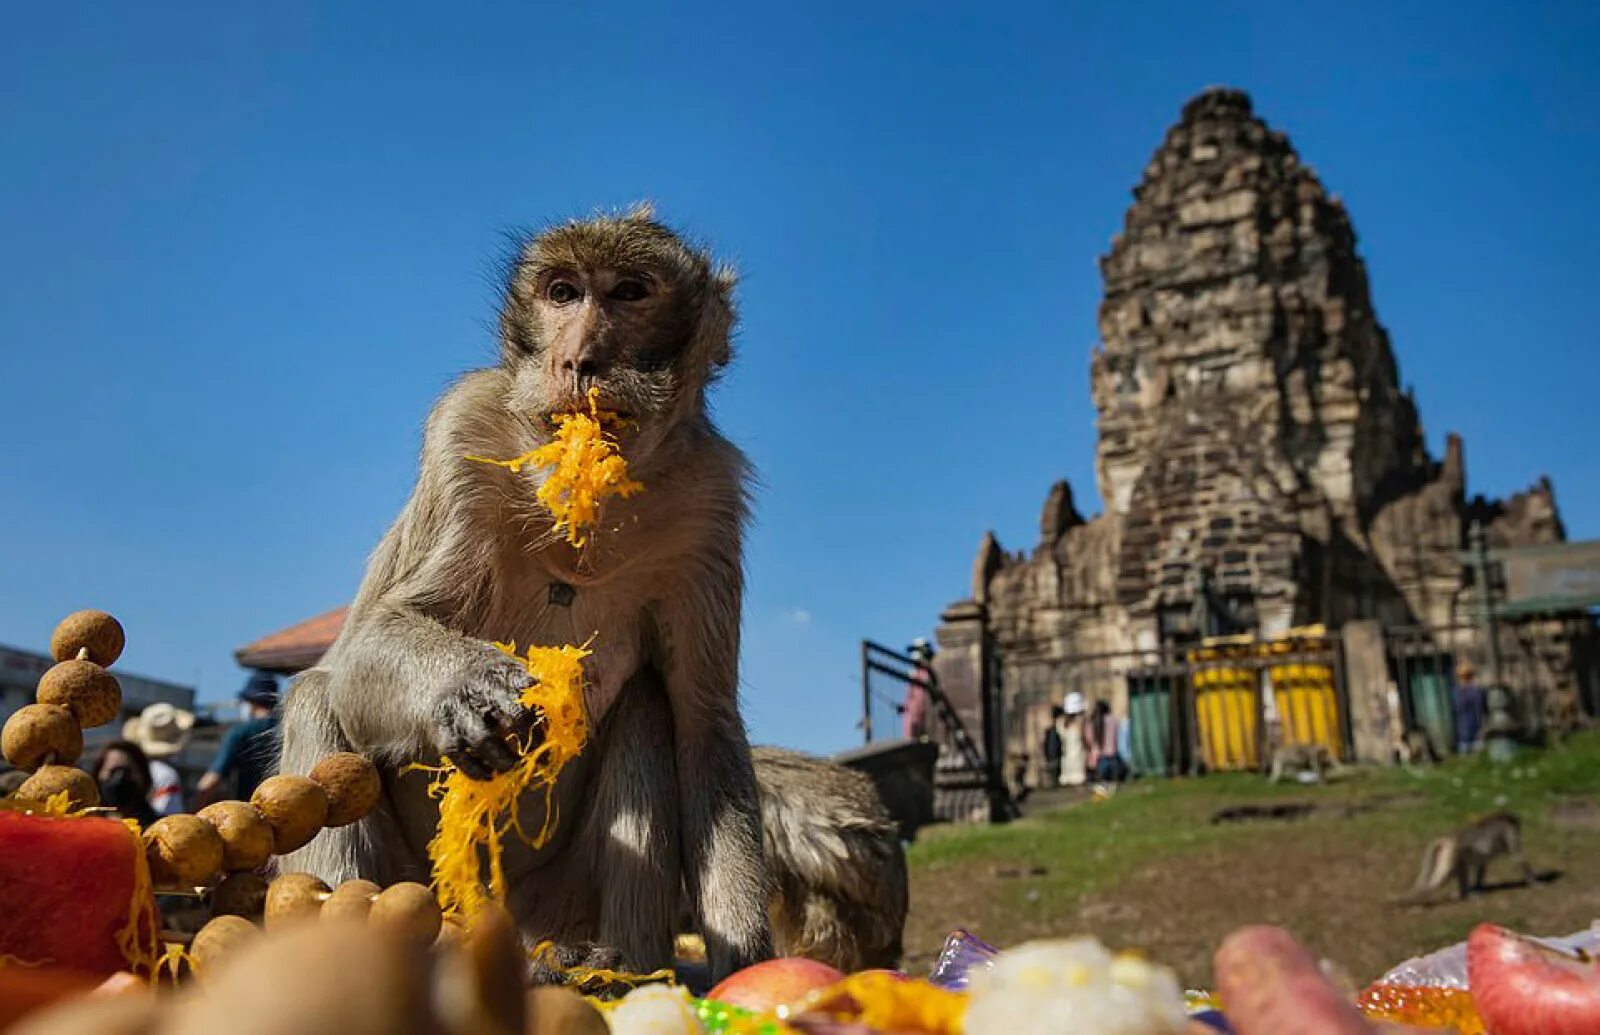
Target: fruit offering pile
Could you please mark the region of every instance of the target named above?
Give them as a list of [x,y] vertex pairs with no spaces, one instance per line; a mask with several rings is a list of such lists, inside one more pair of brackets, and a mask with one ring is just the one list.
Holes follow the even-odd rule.
[[[307,775],[278,775],[265,780],[247,801],[221,801],[190,815],[165,816],[141,831],[136,822],[103,816],[94,779],[73,765],[82,753],[84,729],[109,723],[122,712],[121,687],[109,670],[126,645],[123,626],[104,611],[88,610],[71,614],[56,627],[50,646],[57,663],[39,679],[36,702],[11,715],[0,734],[0,749],[11,764],[32,773],[12,797],[0,800],[0,960],[8,969],[45,967],[100,979],[122,971],[153,980],[161,971],[201,970],[266,927],[309,916],[361,917],[374,925],[425,945],[440,935],[443,915],[429,887],[407,882],[383,888],[359,879],[332,889],[307,873],[282,872],[269,882],[273,859],[307,846],[321,830],[355,823],[375,806],[382,791],[378,771],[369,759],[347,751],[323,758]],[[162,929],[155,892],[197,896],[208,905],[211,918],[191,939]]]
[[[33,774],[0,808],[0,1033],[7,1035],[279,1035],[969,1035],[1399,1035],[1395,1024],[1474,1035],[1600,1035],[1600,929],[1559,942],[1534,940],[1485,923],[1463,944],[1402,965],[1351,1001],[1318,976],[1314,960],[1279,930],[1252,928],[1225,941],[1216,958],[1217,995],[1184,991],[1169,969],[1086,938],[1042,941],[1000,951],[962,930],[952,935],[927,978],[881,969],[848,975],[808,959],[779,959],[748,967],[697,998],[666,971],[650,975],[568,969],[565,987],[525,988],[530,959],[505,908],[495,857],[514,800],[548,786],[583,742],[580,649],[527,652],[530,697],[549,727],[545,751],[525,751],[525,773],[465,790],[446,768],[436,774],[445,817],[435,848],[436,887],[350,880],[334,888],[273,858],[310,844],[320,831],[358,821],[376,805],[382,784],[370,760],[347,752],[326,757],[305,776],[281,775],[265,781],[251,798],[159,820],[148,827],[100,815],[94,781],[73,766],[83,750],[83,729],[108,722],[121,711],[120,688],[109,670],[125,646],[122,626],[104,612],[84,611],[64,619],[51,640],[57,664],[40,679],[37,701],[8,720],[0,740],[6,759]],[[155,892],[200,896],[212,917],[191,939],[162,928]]]

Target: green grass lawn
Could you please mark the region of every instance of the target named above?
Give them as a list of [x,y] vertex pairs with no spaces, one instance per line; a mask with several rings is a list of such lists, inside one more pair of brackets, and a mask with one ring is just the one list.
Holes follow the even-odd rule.
[[[1325,785],[1271,784],[1253,773],[1132,782],[1109,800],[1041,810],[1006,826],[951,826],[929,829],[910,850],[914,899],[907,946],[914,964],[932,955],[949,929],[963,925],[996,942],[1087,932],[1167,958],[1189,981],[1207,981],[1209,950],[1232,926],[1257,921],[1283,923],[1365,980],[1407,955],[1461,938],[1478,919],[1492,919],[1539,933],[1568,933],[1600,915],[1600,736],[1592,733],[1499,767],[1481,758],[1462,759],[1413,774],[1394,768],[1353,770]],[[1426,842],[1478,816],[1504,808],[1523,818],[1527,854],[1538,871],[1561,870],[1560,878],[1531,889],[1500,889],[1457,905],[1447,894],[1435,908],[1403,907],[1394,902],[1414,881]],[[1228,805],[1290,801],[1317,806],[1309,818],[1212,824],[1213,812]],[[1491,885],[1515,878],[1515,868],[1496,866],[1489,871]]]

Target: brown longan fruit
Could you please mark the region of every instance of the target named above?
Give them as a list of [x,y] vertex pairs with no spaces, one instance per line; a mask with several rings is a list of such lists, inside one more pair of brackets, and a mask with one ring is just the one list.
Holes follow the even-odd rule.
[[64,765],[43,765],[20,785],[16,792],[17,797],[42,804],[54,795],[62,791],[68,792],[69,806],[75,810],[97,807],[100,801],[98,787],[93,777],[79,769]]
[[51,656],[58,662],[78,658],[80,651],[86,651],[88,660],[103,667],[109,667],[120,657],[125,645],[125,634],[122,626],[112,615],[99,610],[89,609],[74,612],[59,622],[51,637]]
[[160,818],[143,832],[143,836],[153,884],[163,888],[192,888],[205,884],[221,870],[224,854],[224,842],[214,827],[197,816],[181,814]]
[[230,800],[215,803],[199,811],[198,817],[213,827],[221,838],[224,848],[222,870],[229,872],[253,870],[264,865],[272,857],[274,846],[274,829],[257,809],[243,802]]
[[247,920],[235,915],[221,915],[209,920],[195,935],[188,949],[198,975],[204,980],[224,958],[261,934],[261,930]]
[[208,897],[210,910],[213,916],[234,916],[253,921],[259,920],[264,914],[268,883],[254,872],[236,872],[227,876],[212,889]]
[[363,818],[376,804],[381,792],[381,782],[376,766],[367,757],[351,752],[340,752],[324,758],[311,770],[309,778],[323,788],[329,799],[329,809],[324,825],[331,828],[344,826]]
[[264,912],[265,925],[270,928],[298,921],[318,918],[322,903],[332,894],[327,884],[309,873],[286,873],[272,881],[267,890]]
[[367,919],[374,902],[382,890],[376,883],[362,879],[353,879],[341,883],[322,904],[320,915],[323,919],[334,920],[340,919],[363,920]]
[[118,680],[101,666],[91,661],[72,659],[57,663],[40,678],[37,691],[38,703],[59,705],[68,709],[83,729],[91,729],[113,721],[121,712],[122,696]]
[[465,945],[468,932],[467,924],[457,916],[447,916],[442,919],[439,935],[436,940],[436,945],[441,946],[461,947]]
[[15,768],[32,771],[48,759],[58,764],[71,765],[81,757],[83,745],[82,729],[69,710],[53,704],[33,704],[22,707],[7,720],[0,734],[0,751]]
[[267,779],[256,788],[250,802],[272,827],[274,834],[274,854],[282,855],[294,851],[308,843],[324,825],[328,811],[328,797],[320,786],[304,776],[279,775]]
[[440,908],[431,890],[425,886],[415,882],[401,882],[384,889],[373,903],[369,915],[369,922],[387,931],[391,931],[416,944],[426,946],[434,942],[440,931],[442,916]]
[[599,1011],[579,994],[568,988],[554,985],[530,988],[526,993],[527,1024],[525,1028],[526,1035],[607,1035],[609,1029],[606,1021]]

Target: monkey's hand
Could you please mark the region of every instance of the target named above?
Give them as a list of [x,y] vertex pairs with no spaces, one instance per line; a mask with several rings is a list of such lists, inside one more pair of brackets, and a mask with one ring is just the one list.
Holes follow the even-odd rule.
[[482,780],[515,767],[519,757],[519,747],[531,739],[537,741],[542,715],[521,705],[520,694],[531,682],[522,662],[493,649],[468,669],[464,677],[437,700],[432,717],[432,733],[436,748],[470,778]]
[[[529,983],[536,986],[551,985],[572,985],[576,979],[576,986],[583,994],[607,1001],[621,998],[634,987],[632,982],[611,979],[605,976],[607,972],[615,972],[623,967],[621,951],[595,943],[584,942],[572,944],[554,943],[545,954],[530,958],[527,973]],[[584,971],[598,972],[585,976]]]

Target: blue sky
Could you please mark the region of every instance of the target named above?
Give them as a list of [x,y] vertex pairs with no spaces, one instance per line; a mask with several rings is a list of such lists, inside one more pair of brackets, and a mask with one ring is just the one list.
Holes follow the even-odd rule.
[[1415,385],[1433,449],[1451,429],[1466,435],[1471,490],[1504,494],[1550,473],[1572,535],[1600,536],[1593,419],[1600,291],[1600,9],[1588,4],[808,4],[699,7],[656,3],[412,5],[283,3],[226,11],[213,4],[8,4],[0,14],[0,483],[0,642],[42,649],[55,619],[78,606],[106,606],[126,621],[128,670],[197,683],[207,699],[231,695],[242,682],[233,647],[348,598],[369,551],[408,493],[423,414],[448,379],[492,357],[493,271],[506,231],[645,198],[744,270],[741,356],[715,399],[720,421],[760,466],[764,483],[750,542],[743,692],[756,738],[827,750],[853,742],[860,637],[899,643],[930,630],[942,605],[966,594],[973,550],[986,527],[1014,549],[1032,545],[1046,487],[1068,476],[1084,508],[1096,510],[1087,372],[1100,288],[1097,266],[1145,162],[1187,98],[1210,83],[1241,86],[1349,207],[1405,380]]

